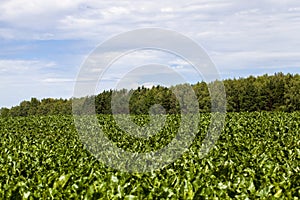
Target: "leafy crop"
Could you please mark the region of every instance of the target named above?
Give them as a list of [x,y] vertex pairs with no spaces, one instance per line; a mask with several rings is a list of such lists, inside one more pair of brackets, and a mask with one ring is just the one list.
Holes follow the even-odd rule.
[[[209,124],[210,115],[200,114],[199,131],[191,147],[177,160],[163,169],[143,174],[132,174],[118,171],[107,167],[95,159],[83,146],[78,136],[71,116],[18,117],[14,118],[0,118],[0,199],[214,199],[268,199],[272,198],[285,199],[299,199],[300,192],[300,113],[266,112],[255,112],[251,113],[229,113],[226,120],[226,125],[216,145],[204,159],[199,158],[199,150]],[[114,123],[110,115],[99,115],[99,121],[108,137],[120,147],[136,151],[146,151],[158,149],[173,138],[180,121],[179,117],[171,115],[167,119],[168,125],[165,130],[147,140],[141,140],[124,134]],[[134,120],[142,124],[148,121],[139,116]]]

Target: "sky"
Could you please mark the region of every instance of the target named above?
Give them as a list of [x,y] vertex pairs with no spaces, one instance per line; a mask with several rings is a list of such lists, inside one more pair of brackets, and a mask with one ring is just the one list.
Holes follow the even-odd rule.
[[[300,73],[300,4],[298,0],[254,0],[250,1],[218,0],[193,0],[189,1],[169,0],[162,1],[154,0],[150,1],[142,0],[136,1],[87,0],[0,0],[0,11],[0,107],[10,107],[18,104],[23,100],[29,100],[32,96],[40,99],[49,97],[56,98],[72,98],[77,76],[81,68],[93,50],[105,41],[116,35],[139,28],[162,28],[175,31],[192,39],[204,49],[215,65],[222,79],[237,77],[246,77],[252,75],[272,74],[276,72],[293,73]],[[117,61],[114,68],[103,77],[103,82],[98,86],[99,90],[104,89],[114,88],[116,83],[131,70],[130,66],[145,65],[153,63],[170,66],[184,77],[187,82],[194,82],[198,80],[194,73],[185,61],[173,55],[169,55],[165,52],[149,51],[134,52]],[[144,77],[150,87],[154,83]],[[155,69],[148,74],[155,74]],[[160,70],[164,74],[165,70]]]

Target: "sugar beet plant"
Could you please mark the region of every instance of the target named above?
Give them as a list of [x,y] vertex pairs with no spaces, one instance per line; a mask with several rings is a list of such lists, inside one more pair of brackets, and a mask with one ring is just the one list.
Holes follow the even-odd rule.
[[[276,112],[272,113],[262,112],[252,113],[228,113],[225,128],[215,146],[206,157],[201,159],[199,150],[209,125],[210,115],[201,113],[198,132],[192,145],[178,160],[162,169],[143,174],[122,172],[107,167],[92,156],[84,147],[77,133],[71,116],[22,117],[12,118],[0,118],[0,199],[274,199],[300,199],[300,112],[288,113]],[[167,116],[167,125],[156,135],[147,140],[132,137],[125,134],[115,123],[111,115],[99,115],[99,122],[109,138],[118,146],[125,149],[139,152],[155,150],[167,144],[173,138],[181,118],[174,115]],[[148,123],[145,117],[139,116],[133,119],[139,124]]]

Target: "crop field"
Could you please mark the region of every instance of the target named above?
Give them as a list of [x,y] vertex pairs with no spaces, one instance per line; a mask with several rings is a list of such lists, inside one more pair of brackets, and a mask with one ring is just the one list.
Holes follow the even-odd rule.
[[[227,113],[225,127],[215,145],[205,158],[200,158],[198,153],[210,122],[210,114],[200,114],[200,120],[197,135],[189,149],[177,160],[161,169],[146,173],[136,173],[122,172],[106,166],[95,158],[83,145],[76,130],[72,116],[41,116],[6,118],[0,118],[0,199],[299,199],[300,195],[300,112],[285,113],[281,112]],[[99,115],[99,121],[108,138],[121,148],[139,152],[156,150],[166,145],[173,139],[181,119],[175,115],[168,115],[166,125],[158,134],[154,135],[147,140],[126,135],[115,124],[111,115]],[[137,116],[133,119],[139,124],[147,123],[147,116]]]

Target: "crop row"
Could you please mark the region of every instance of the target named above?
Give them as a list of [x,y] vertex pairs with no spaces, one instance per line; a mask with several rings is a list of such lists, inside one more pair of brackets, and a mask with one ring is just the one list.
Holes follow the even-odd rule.
[[[300,113],[266,112],[254,112],[252,113],[228,113],[226,120],[226,125],[214,147],[205,158],[201,158],[199,149],[209,126],[210,118],[209,114],[201,114],[196,137],[189,149],[177,160],[161,169],[146,173],[136,173],[122,172],[109,167],[100,162],[84,147],[76,130],[72,116],[50,116],[30,117],[0,118],[0,199],[143,199],[258,199],[268,199],[272,198],[287,199],[298,199],[300,192]],[[167,117],[165,126],[162,131],[148,139],[136,138],[127,134],[118,127],[110,115],[99,115],[99,122],[107,137],[119,147],[127,150],[139,152],[154,151],[168,144],[175,136],[181,120],[179,116],[171,115]],[[147,124],[147,117],[139,116],[134,118],[137,124]]]

